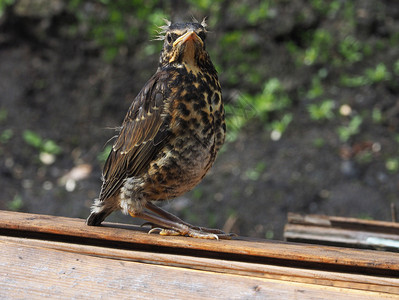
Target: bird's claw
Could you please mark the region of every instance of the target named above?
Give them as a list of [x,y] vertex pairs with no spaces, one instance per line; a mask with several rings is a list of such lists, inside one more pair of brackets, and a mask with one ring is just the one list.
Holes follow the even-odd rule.
[[163,236],[189,236],[194,238],[209,239],[217,240],[222,239],[230,239],[237,236],[236,234],[232,233],[227,234],[223,231],[218,229],[209,229],[211,228],[192,226],[183,225],[184,228],[179,229],[165,228],[151,222],[144,222],[140,227],[149,226],[152,228],[148,232],[148,234],[157,233]]

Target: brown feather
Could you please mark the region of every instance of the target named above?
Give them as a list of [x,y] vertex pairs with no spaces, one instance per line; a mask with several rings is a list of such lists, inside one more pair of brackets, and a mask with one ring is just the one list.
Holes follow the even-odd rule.
[[158,71],[146,84],[142,89],[133,102],[123,122],[121,130],[104,166],[103,175],[103,183],[100,195],[100,202],[116,194],[122,185],[125,178],[141,174],[148,166],[150,162],[159,151],[168,135],[168,130],[160,128],[164,122],[162,114],[165,102],[164,86],[167,78],[167,73],[164,71]]

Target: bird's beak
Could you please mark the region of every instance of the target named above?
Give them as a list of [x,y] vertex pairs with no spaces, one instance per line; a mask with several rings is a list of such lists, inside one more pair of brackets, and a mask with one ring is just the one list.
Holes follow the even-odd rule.
[[203,42],[201,38],[193,31],[189,31],[177,39],[176,40],[173,44],[173,47],[180,43],[184,43],[190,40],[195,41],[193,42],[198,41],[203,47]]

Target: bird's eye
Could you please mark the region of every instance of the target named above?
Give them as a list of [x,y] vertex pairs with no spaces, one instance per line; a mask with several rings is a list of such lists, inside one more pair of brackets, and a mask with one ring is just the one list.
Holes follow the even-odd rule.
[[173,39],[172,38],[171,34],[169,32],[166,36],[166,39],[169,44],[171,44]]

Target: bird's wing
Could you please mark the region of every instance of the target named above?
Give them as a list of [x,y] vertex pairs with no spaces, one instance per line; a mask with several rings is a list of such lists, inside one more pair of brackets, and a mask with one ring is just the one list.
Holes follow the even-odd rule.
[[122,185],[125,178],[128,177],[138,175],[145,170],[148,165],[162,147],[169,134],[167,126],[162,126],[164,122],[164,116],[163,112],[166,98],[166,83],[168,76],[165,72],[159,71],[144,86],[131,105],[122,125],[119,135],[113,146],[113,149],[109,155],[103,170],[103,183],[100,195],[100,202],[114,195]]

